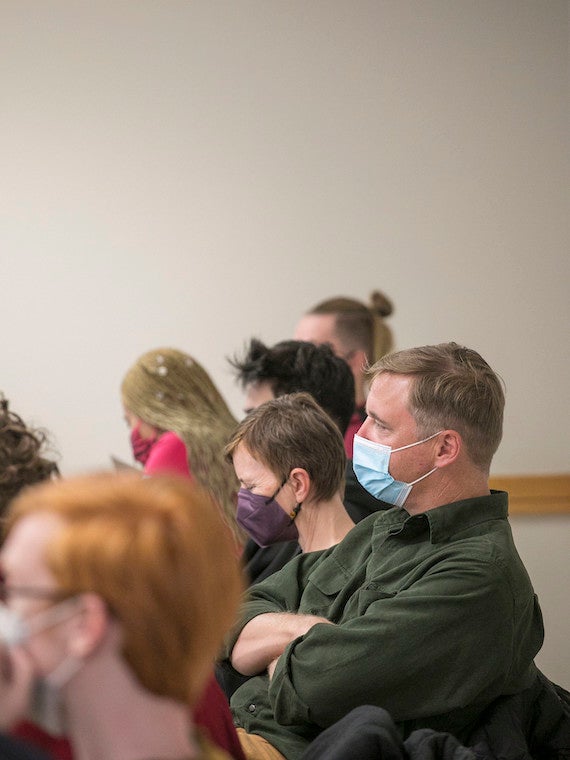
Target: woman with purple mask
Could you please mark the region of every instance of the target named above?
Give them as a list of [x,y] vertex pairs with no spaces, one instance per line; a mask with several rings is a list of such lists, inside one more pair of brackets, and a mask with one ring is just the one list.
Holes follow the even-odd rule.
[[297,540],[303,553],[326,549],[341,541],[354,524],[345,509],[342,499],[346,461],[343,440],[338,427],[308,393],[295,393],[270,400],[250,413],[238,427],[226,448],[226,455],[232,462],[241,487],[238,493],[237,522],[261,546],[268,546],[277,542]]

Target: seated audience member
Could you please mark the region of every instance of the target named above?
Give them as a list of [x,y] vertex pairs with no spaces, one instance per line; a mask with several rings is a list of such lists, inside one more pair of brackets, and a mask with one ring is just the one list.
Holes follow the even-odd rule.
[[[196,360],[179,350],[168,348],[161,348],[144,353],[130,369],[123,380],[121,388],[125,417],[131,430],[131,442],[134,458],[142,464],[146,475],[174,473],[197,481],[210,492],[219,506],[234,538],[236,549],[239,554],[246,537],[236,522],[236,497],[238,486],[233,469],[224,457],[224,447],[237,424],[221,395],[207,373]],[[207,730],[211,739],[239,760],[241,752],[226,697],[216,679],[213,668],[204,693],[195,705],[194,716],[196,723]]]
[[240,569],[227,532],[220,530],[221,518],[211,506],[211,496],[185,479],[169,477],[140,478],[131,474],[104,474],[45,484],[26,490],[10,504],[7,538],[1,552],[3,603],[0,608],[0,635],[10,651],[10,684],[2,683],[0,713],[4,715],[23,709],[34,694],[31,706],[37,720],[68,734],[77,757],[83,760],[131,760],[229,757],[194,730],[189,711],[201,693],[225,633],[234,620],[241,589]]
[[245,393],[244,413],[248,414],[266,401],[288,394],[300,392],[310,393],[320,406],[327,411],[343,434],[350,422],[354,407],[355,388],[353,375],[345,362],[334,354],[330,346],[295,340],[284,340],[270,347],[253,337],[242,356],[236,356],[229,362],[235,371],[235,376]]
[[320,551],[338,543],[354,525],[343,504],[341,495],[346,461],[342,437],[338,428],[326,413],[307,392],[283,396],[265,403],[252,412],[237,428],[225,451],[233,463],[241,487],[238,493],[237,520],[260,546],[265,547],[286,539],[297,540],[303,552]]
[[499,697],[524,691],[535,682],[538,673],[533,661],[543,642],[542,616],[527,573],[515,549],[507,516],[507,493],[488,491],[489,466],[502,436],[504,396],[500,379],[476,351],[450,343],[406,350],[386,356],[372,368],[366,420],[355,439],[354,462],[358,478],[375,496],[395,505],[358,523],[335,548],[298,556],[277,573],[253,588],[226,651],[236,671],[253,676],[231,698],[233,713],[247,757],[281,757],[296,760],[319,733],[359,705],[370,704],[385,708],[404,737],[421,727],[452,733],[461,742],[485,710]]
[[[316,345],[307,342],[288,340],[269,347],[256,339],[252,339],[243,356],[234,358],[231,363],[236,372],[236,378],[245,392],[245,412],[249,413],[266,401],[289,393],[308,392],[336,423],[340,431],[344,435],[354,410],[354,380],[348,365],[340,357],[336,357],[328,345]],[[251,584],[259,582],[280,568],[300,551],[297,542],[289,542],[262,548],[251,539],[245,544],[244,557],[247,576]],[[344,506],[355,523],[377,510],[386,508],[385,504],[371,496],[357,481],[352,466],[348,461],[345,474]]]
[[[47,432],[27,426],[17,414],[9,410],[7,400],[0,399],[0,516],[4,514],[9,503],[23,487],[60,475],[57,464],[46,456]],[[214,741],[239,760],[242,756],[225,695],[221,690],[212,672],[203,694],[196,704],[194,714],[195,722],[206,730]],[[15,735],[43,749],[58,760],[69,760],[72,756],[69,744],[64,737],[53,736],[29,721],[23,721],[13,728]],[[160,471],[160,464],[156,464],[156,471]]]
[[[25,487],[56,478],[60,475],[57,463],[47,455],[50,449],[47,431],[28,426],[20,416],[10,410],[8,401],[3,396],[0,400],[0,497],[1,539],[4,534],[4,517],[11,500]],[[20,747],[19,738],[24,739],[27,747],[43,748],[50,756],[59,760],[67,760],[71,757],[68,742],[64,739],[51,736],[28,721],[21,721],[13,731],[20,738],[8,737],[0,737],[0,758],[20,757],[17,752]],[[30,753],[37,752],[40,758],[40,749],[29,749]],[[30,754],[30,759],[37,756]]]
[[211,493],[221,510],[238,546],[246,539],[235,519],[237,483],[233,469],[224,456],[224,447],[237,424],[220,393],[203,367],[189,355],[173,348],[159,348],[143,354],[127,372],[122,382],[121,393],[126,420],[131,430],[131,442],[134,458],[143,465],[145,474],[174,473],[192,478]]
[[365,418],[365,403],[367,391],[366,368],[393,349],[393,336],[384,319],[392,314],[393,308],[391,301],[379,291],[371,293],[369,306],[353,298],[337,297],[325,300],[316,305],[301,318],[295,330],[294,338],[298,340],[330,345],[337,356],[341,357],[349,364],[355,380],[355,405],[352,418],[345,434],[345,443],[347,455],[352,460],[353,438]]
[[48,446],[47,435],[45,431],[27,426],[19,415],[9,410],[9,403],[4,397],[0,397],[0,518],[4,515],[9,502],[23,487],[59,476],[58,464],[46,456],[45,450]]

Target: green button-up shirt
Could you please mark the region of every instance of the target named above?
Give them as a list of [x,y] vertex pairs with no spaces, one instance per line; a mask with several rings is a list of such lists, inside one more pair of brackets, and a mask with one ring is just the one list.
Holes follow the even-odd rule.
[[337,625],[318,624],[290,643],[280,658],[271,683],[266,674],[252,678],[235,692],[231,704],[236,724],[267,739],[290,760],[299,757],[310,740],[358,705],[373,704],[386,708],[405,733],[425,725],[463,737],[483,708],[499,695],[513,693],[528,687],[537,673],[532,661],[544,641],[540,608],[527,573],[516,550],[507,518],[507,494],[493,491],[489,496],[460,501],[413,516],[400,507],[375,514],[356,525],[338,546],[298,557],[264,582],[252,588],[228,651],[247,622],[262,613],[296,612],[324,617]]

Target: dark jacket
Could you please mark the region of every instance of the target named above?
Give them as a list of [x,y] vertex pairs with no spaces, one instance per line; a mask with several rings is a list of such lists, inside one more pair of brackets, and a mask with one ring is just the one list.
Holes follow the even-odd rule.
[[318,736],[303,754],[301,760],[349,760],[353,758],[360,760],[568,760],[570,756],[570,693],[550,681],[540,672],[533,685],[522,692],[496,699],[482,715],[466,743],[462,744],[450,734],[423,728],[415,730],[404,741],[389,714],[381,708],[367,705],[357,708]]

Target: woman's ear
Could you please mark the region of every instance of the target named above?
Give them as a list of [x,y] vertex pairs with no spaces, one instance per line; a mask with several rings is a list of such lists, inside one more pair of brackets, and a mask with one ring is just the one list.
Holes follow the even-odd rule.
[[288,482],[289,482],[295,494],[295,499],[297,504],[303,503],[307,499],[311,486],[310,476],[305,469],[298,467],[292,470],[289,476]]
[[95,651],[107,634],[111,621],[109,610],[104,600],[98,595],[94,593],[82,593],[77,600],[79,608],[71,623],[69,637],[69,646],[72,654],[80,658],[85,658]]

